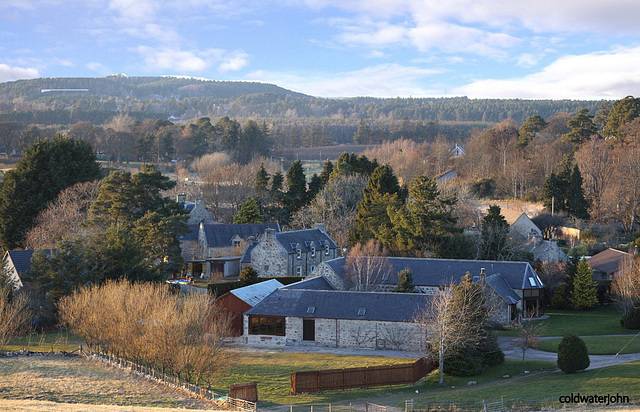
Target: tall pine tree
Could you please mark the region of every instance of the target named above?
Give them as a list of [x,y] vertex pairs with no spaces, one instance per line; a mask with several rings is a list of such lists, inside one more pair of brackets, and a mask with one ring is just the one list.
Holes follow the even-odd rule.
[[582,260],[577,264],[576,272],[573,278],[573,288],[570,299],[573,309],[578,310],[585,310],[594,308],[598,305],[596,282],[592,279],[593,271],[586,260]]

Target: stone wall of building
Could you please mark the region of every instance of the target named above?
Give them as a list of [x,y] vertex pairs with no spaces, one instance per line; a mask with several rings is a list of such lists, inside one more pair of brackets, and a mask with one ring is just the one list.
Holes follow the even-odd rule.
[[288,345],[338,347],[349,348],[399,350],[412,350],[419,351],[425,349],[425,333],[423,327],[417,323],[407,322],[389,322],[360,320],[315,318],[315,341],[303,341],[303,319],[298,317],[287,317],[285,325],[286,336],[248,335],[248,316],[245,316],[244,335],[244,341],[249,344],[272,346]]
[[338,276],[326,263],[322,263],[316,267],[316,269],[309,274],[309,278],[320,277],[324,277],[327,282],[337,290],[346,290],[345,285],[343,279]]
[[260,277],[287,276],[288,272],[287,262],[288,256],[286,251],[276,239],[275,232],[271,229],[267,229],[264,235],[258,244],[251,250],[251,265],[257,270]]

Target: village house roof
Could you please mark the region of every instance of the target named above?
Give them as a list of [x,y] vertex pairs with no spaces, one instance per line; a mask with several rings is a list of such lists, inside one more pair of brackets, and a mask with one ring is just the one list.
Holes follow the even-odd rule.
[[325,278],[320,276],[320,277],[309,278],[298,282],[293,283],[283,287],[285,289],[295,289],[318,290],[336,290]]
[[203,222],[202,227],[204,231],[206,243],[209,248],[215,248],[228,247],[233,245],[233,239],[237,236],[242,239],[248,239],[250,236],[256,239],[265,232],[266,229],[273,229],[279,232],[280,228],[279,223],[252,224],[219,224],[215,223],[211,224],[204,224]]
[[506,303],[511,304],[516,304],[521,298],[513,289],[506,280],[501,274],[494,274],[487,277],[486,280],[487,284],[496,291],[496,292]]
[[270,294],[277,289],[284,286],[282,283],[275,279],[271,279],[266,281],[257,283],[236,289],[232,290],[228,293],[232,294],[251,306],[254,306],[260,302]]
[[423,294],[366,292],[326,291],[291,289],[282,288],[275,291],[258,304],[244,314],[251,315],[284,316],[292,317],[359,320],[376,321],[405,322],[411,322],[420,312],[426,308],[431,297]]
[[[31,259],[34,253],[34,249],[29,249],[27,250],[12,250],[7,252],[5,256],[8,257],[16,270],[17,274],[21,275],[29,271],[30,267]],[[52,251],[55,251],[55,249],[44,249],[46,255],[51,256]]]
[[[500,274],[512,289],[533,289],[542,288],[544,285],[528,262],[492,261],[445,259],[403,258],[392,257],[387,259],[392,268],[390,275],[379,282],[383,284],[396,285],[398,281],[398,273],[406,268],[410,268],[413,278],[413,285],[418,286],[444,286],[451,283],[458,283],[463,276],[468,272],[473,276],[479,276],[483,269],[487,277],[496,274]],[[344,279],[346,258],[338,258],[326,262],[337,275]]]
[[276,239],[289,254],[295,253],[299,247],[303,253],[310,252],[312,246],[316,248],[319,251],[325,248],[328,243],[330,249],[334,249],[338,247],[336,243],[323,231],[317,228],[310,229],[306,229],[276,233]]
[[180,236],[179,239],[181,241],[197,241],[198,239],[198,233],[199,225],[197,224],[190,225],[192,224],[188,225],[189,232]]
[[588,262],[594,272],[612,274],[619,270],[622,263],[626,260],[631,258],[631,254],[611,248],[609,248],[604,251],[600,252],[589,259]]

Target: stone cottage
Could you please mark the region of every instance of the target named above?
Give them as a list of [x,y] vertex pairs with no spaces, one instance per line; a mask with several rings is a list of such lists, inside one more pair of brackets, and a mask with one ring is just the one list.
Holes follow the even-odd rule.
[[307,277],[321,263],[328,260],[335,259],[338,255],[338,246],[324,230],[324,224],[317,224],[311,229],[307,229],[283,232],[267,229],[259,240],[248,246],[241,261],[242,268],[251,264],[257,271],[260,277],[288,276],[298,276]]

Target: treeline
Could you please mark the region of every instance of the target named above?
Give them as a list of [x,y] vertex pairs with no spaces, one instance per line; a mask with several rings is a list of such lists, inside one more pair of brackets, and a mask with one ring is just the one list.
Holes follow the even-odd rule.
[[[604,102],[567,100],[475,99],[463,97],[441,98],[370,98],[364,97],[340,99],[317,98],[290,91],[270,84],[243,82],[223,82],[165,77],[140,77],[111,76],[103,78],[66,78],[25,80],[0,84],[0,121],[23,121],[17,117],[27,117],[20,112],[62,111],[98,112],[113,110],[148,113],[148,117],[166,117],[173,116],[186,119],[198,117],[229,117],[271,119],[328,119],[331,123],[340,119],[367,119],[373,121],[401,120],[443,122],[479,122],[496,123],[509,118],[521,123],[529,116],[536,114],[546,118],[560,112],[574,113],[585,107],[593,113]],[[89,91],[61,92],[40,92],[44,89],[80,89]],[[89,117],[82,120],[100,123],[98,119]],[[59,124],[64,124],[64,116],[59,114]]]

